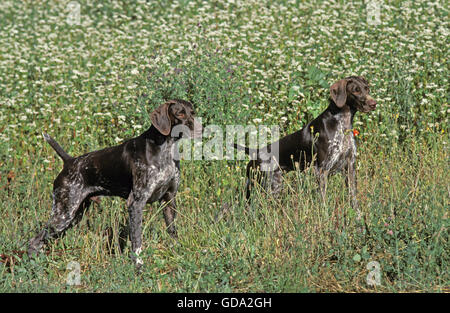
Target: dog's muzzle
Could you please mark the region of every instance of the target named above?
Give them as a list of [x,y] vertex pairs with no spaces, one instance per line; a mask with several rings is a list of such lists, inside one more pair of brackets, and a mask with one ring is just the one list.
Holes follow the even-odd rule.
[[375,110],[377,104],[375,100],[370,96],[367,96],[365,101],[366,105],[371,109],[369,110]]

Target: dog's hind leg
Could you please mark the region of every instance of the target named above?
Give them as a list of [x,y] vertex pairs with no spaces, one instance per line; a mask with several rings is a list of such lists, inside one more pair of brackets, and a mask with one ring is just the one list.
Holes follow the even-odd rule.
[[31,256],[38,253],[49,240],[62,236],[67,229],[80,221],[83,214],[90,202],[88,199],[86,203],[87,194],[83,194],[82,190],[73,186],[68,187],[60,186],[53,191],[53,203],[51,216],[49,220],[42,230],[34,237],[29,242],[28,251],[28,255]]
[[270,179],[271,183],[270,190],[274,198],[278,198],[280,196],[282,188],[283,188],[283,183],[282,174],[281,170],[278,169],[270,173]]

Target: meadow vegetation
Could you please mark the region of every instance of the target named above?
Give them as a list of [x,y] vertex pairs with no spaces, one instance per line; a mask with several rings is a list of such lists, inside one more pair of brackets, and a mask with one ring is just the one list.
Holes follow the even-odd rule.
[[[137,276],[128,255],[129,244],[120,252],[119,241],[128,217],[124,199],[104,198],[90,208],[83,221],[47,248],[47,252],[34,259],[25,258],[0,266],[0,291],[5,292],[351,292],[443,292],[449,288],[449,120],[448,1],[381,1],[379,25],[368,23],[366,5],[364,1],[119,1],[97,2],[80,0],[80,23],[68,22],[68,1],[0,1],[0,254],[14,256],[26,248],[27,241],[50,218],[52,184],[63,163],[40,135],[44,131],[52,135],[72,156],[114,145],[138,135],[151,125],[149,113],[166,99],[179,98],[192,101],[204,125],[279,125],[282,136],[299,129],[328,106],[329,85],[349,75],[363,75],[371,84],[371,94],[379,103],[375,112],[356,115],[354,126],[358,129],[358,199],[367,224],[367,230],[352,210],[344,180],[339,174],[329,180],[327,203],[321,203],[313,171],[286,174],[282,198],[274,199],[258,189],[249,208],[244,205],[245,161],[227,160],[182,160],[182,180],[178,195],[178,242],[167,235],[159,204],[147,206],[144,215],[144,272]],[[77,261],[81,267],[81,285],[67,286],[68,262]],[[379,263],[380,285],[368,286],[367,277],[375,272],[367,266],[372,260]]]

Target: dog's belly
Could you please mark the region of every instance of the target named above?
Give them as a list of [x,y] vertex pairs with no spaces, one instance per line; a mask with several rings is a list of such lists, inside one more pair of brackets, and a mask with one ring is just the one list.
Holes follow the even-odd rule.
[[[147,178],[141,180],[141,182],[138,188],[142,193],[148,197],[147,203],[158,201],[168,192],[171,187],[177,189],[180,181],[180,174],[178,168],[174,166],[167,167],[160,171],[153,166],[148,169]],[[96,185],[92,185],[88,187],[89,191],[89,196],[118,196],[127,200],[133,189],[133,177],[130,175],[118,180],[111,181],[98,176],[97,179],[98,181]]]

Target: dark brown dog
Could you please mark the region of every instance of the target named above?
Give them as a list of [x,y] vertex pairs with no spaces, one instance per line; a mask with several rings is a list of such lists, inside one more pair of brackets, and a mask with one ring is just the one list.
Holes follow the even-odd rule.
[[353,119],[356,111],[369,112],[376,108],[376,102],[369,94],[369,84],[362,76],[351,76],[334,83],[330,88],[330,103],[325,111],[299,131],[282,138],[278,141],[260,149],[252,149],[234,144],[235,148],[243,150],[248,154],[256,156],[255,160],[251,160],[247,166],[246,198],[250,199],[250,190],[253,185],[253,177],[264,187],[270,188],[271,192],[276,195],[280,192],[282,185],[282,172],[287,172],[295,169],[296,164],[302,172],[310,164],[315,156],[314,169],[318,179],[323,200],[325,200],[327,177],[339,171],[345,171],[352,201],[352,207],[356,209],[360,215],[356,196],[357,191],[355,167],[356,159],[356,145],[353,132]]
[[143,263],[139,257],[142,247],[142,214],[145,204],[160,201],[166,204],[164,208],[164,216],[168,231],[172,236],[176,238],[176,230],[174,220],[176,214],[175,197],[180,180],[179,161],[174,158],[175,143],[186,131],[177,129],[175,138],[170,133],[177,127],[183,127],[188,128],[193,137],[201,136],[202,126],[196,121],[191,103],[181,100],[169,100],[154,111],[151,115],[152,126],[141,135],[116,146],[93,152],[77,157],[73,157],[67,154],[54,139],[44,133],[44,138],[55,150],[64,162],[63,169],[54,181],[52,215],[46,226],[29,242],[28,254],[32,255],[39,251],[48,240],[60,236],[71,226],[79,222],[84,212],[89,206],[91,196],[117,196],[127,199],[127,203],[130,220],[130,236],[133,254],[132,258],[138,267]]

